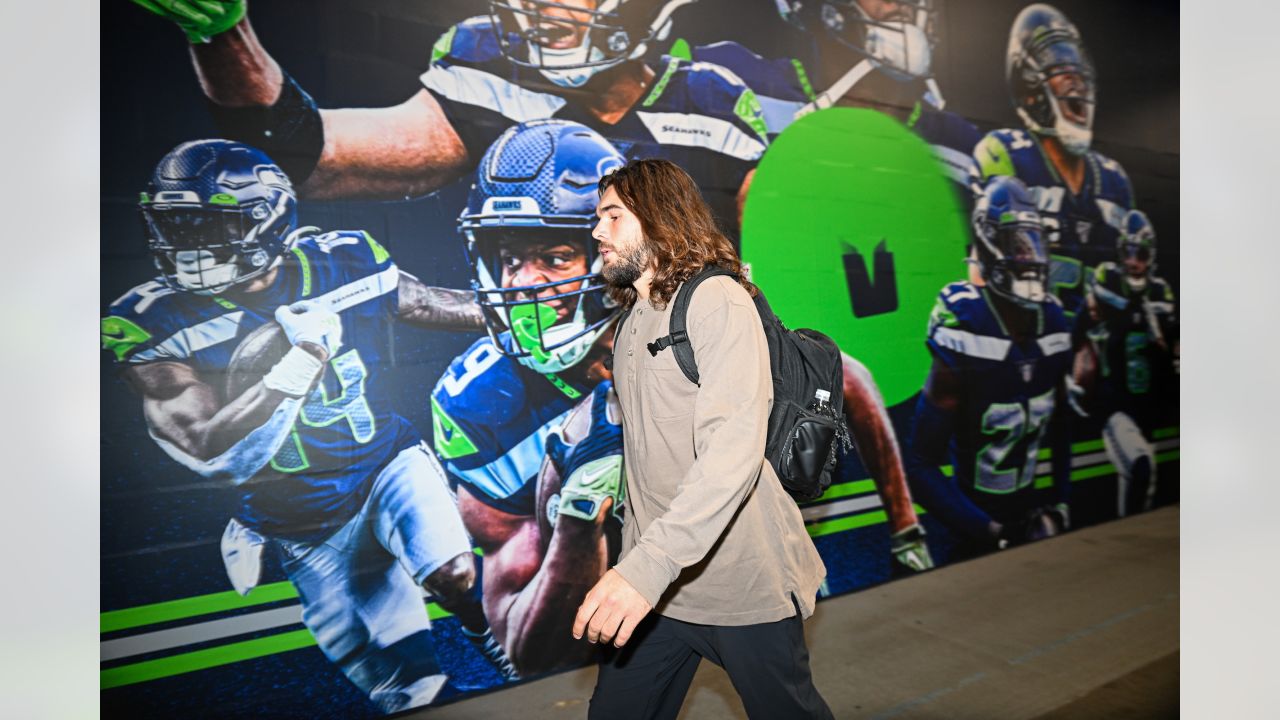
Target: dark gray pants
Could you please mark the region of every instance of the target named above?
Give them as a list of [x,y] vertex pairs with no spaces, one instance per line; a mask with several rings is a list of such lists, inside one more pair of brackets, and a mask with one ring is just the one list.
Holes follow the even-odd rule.
[[589,717],[593,720],[660,720],[676,718],[699,663],[703,656],[726,670],[751,720],[830,719],[833,715],[813,684],[800,614],[777,622],[740,626],[698,625],[651,614],[642,622],[625,647],[610,650],[600,665],[597,683],[590,704]]

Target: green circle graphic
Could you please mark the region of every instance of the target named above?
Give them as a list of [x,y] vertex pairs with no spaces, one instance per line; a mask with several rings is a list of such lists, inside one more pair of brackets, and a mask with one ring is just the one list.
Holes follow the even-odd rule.
[[810,327],[825,333],[870,369],[889,407],[902,402],[921,389],[930,361],[924,342],[928,317],[940,289],[948,283],[965,278],[966,225],[952,188],[929,145],[891,117],[869,109],[830,108],[805,116],[786,128],[760,161],[745,204],[742,231],[742,256],[776,313],[791,327]]

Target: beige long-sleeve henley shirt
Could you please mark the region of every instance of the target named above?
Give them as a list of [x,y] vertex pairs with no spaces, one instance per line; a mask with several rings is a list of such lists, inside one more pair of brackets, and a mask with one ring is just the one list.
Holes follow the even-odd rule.
[[639,298],[614,343],[614,381],[622,409],[628,504],[621,557],[615,569],[662,614],[682,621],[705,624],[742,625],[776,621],[794,615],[793,595],[805,618],[812,614],[825,567],[805,529],[802,515],[764,458],[767,421],[773,398],[767,342],[752,298],[734,279],[721,276],[705,280],[693,294],[686,323],[702,381],[698,386],[684,377],[670,348],[651,356],[646,345],[668,333],[673,300],[661,311]]

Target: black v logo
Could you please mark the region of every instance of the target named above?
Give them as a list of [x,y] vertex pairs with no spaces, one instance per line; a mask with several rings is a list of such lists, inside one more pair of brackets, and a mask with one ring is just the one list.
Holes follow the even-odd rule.
[[846,245],[843,261],[852,311],[855,317],[862,318],[896,311],[899,306],[894,265],[893,254],[887,250],[886,241],[882,240],[876,248],[873,257],[873,269],[869,274],[863,255],[854,247]]

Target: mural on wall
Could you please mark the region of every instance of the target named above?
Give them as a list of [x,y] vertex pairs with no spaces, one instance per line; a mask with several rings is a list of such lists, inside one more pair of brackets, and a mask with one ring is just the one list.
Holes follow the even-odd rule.
[[1176,36],[1176,11],[1134,6],[1117,18],[1079,2],[610,0],[402,1],[134,0],[105,17],[103,43],[102,424],[101,684],[103,709],[141,714],[373,717],[449,700],[593,661],[594,648],[568,634],[579,600],[616,557],[625,502],[620,419],[608,369],[615,309],[604,294],[593,240],[598,179],[631,158],[667,157],[692,173],[780,318],[828,333],[845,351],[845,410],[856,448],[840,458],[838,482],[801,511],[830,573],[821,594],[837,594],[1178,501],[1177,56],[1159,37]]

